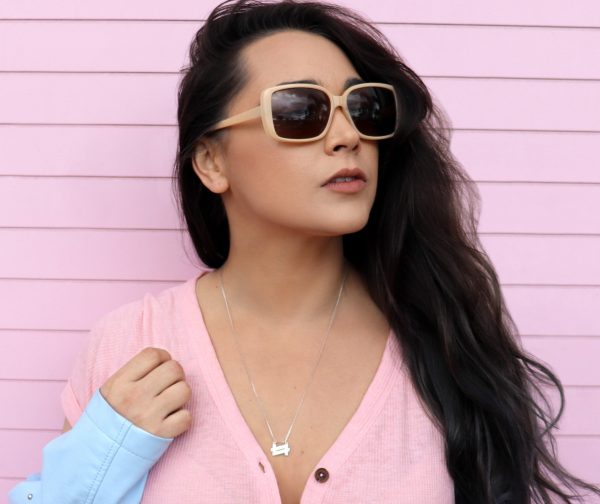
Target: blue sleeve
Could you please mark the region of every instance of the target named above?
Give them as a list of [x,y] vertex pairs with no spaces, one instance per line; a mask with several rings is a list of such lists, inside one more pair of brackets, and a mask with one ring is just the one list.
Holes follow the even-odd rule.
[[114,410],[97,389],[79,419],[70,430],[49,442],[43,449],[43,464],[41,473],[34,473],[11,489],[8,495],[10,504],[140,504],[149,471],[168,448],[173,439],[156,436],[138,427]]

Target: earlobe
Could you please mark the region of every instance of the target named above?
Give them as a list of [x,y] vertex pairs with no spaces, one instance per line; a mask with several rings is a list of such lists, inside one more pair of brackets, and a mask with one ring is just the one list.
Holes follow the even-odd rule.
[[223,169],[223,162],[217,147],[214,143],[201,140],[197,146],[193,155],[192,160],[193,169],[202,182],[211,192],[218,193],[223,193],[229,188],[229,184]]

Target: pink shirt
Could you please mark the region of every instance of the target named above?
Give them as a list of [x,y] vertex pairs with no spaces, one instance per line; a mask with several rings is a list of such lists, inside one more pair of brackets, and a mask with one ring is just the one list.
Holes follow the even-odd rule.
[[[95,390],[145,346],[165,348],[184,367],[187,383],[192,387],[192,396],[186,406],[192,413],[193,423],[189,430],[176,438],[166,452],[150,471],[142,500],[143,504],[186,503],[281,503],[277,482],[270,463],[241,414],[221,368],[196,299],[196,276],[183,283],[119,307],[99,319],[90,331],[88,343],[77,359],[71,376],[61,394],[62,409],[72,426],[76,422]],[[384,354],[374,377],[354,415],[333,444],[314,468],[302,494],[301,504],[333,503],[358,504],[454,504],[453,483],[444,463],[444,439],[419,402],[402,360],[401,348],[394,334],[390,332]],[[325,469],[329,475],[327,479],[314,477],[318,469]]]

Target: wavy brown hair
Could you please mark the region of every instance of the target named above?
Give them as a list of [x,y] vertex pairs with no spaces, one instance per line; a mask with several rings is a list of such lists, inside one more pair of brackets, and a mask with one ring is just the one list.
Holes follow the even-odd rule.
[[[411,70],[381,32],[357,13],[339,6],[319,2],[228,0],[215,7],[191,44],[189,65],[184,69],[178,95],[178,148],[174,172],[174,188],[181,218],[185,222],[199,259],[209,267],[218,268],[226,261],[229,249],[229,230],[222,198],[205,187],[192,169],[192,157],[198,140],[225,115],[226,106],[248,80],[240,59],[240,50],[256,39],[280,30],[297,29],[324,36],[341,48],[364,80],[393,84],[400,99],[401,121],[396,137],[379,142],[379,183],[367,226],[357,232],[343,236],[344,254],[365,279],[372,297],[384,314],[400,341],[413,382],[422,401],[444,433],[446,464],[454,483],[456,503],[525,503],[575,502],[584,489],[600,495],[600,489],[569,474],[557,460],[553,431],[564,409],[564,393],[560,382],[553,372],[522,349],[515,324],[507,310],[496,273],[475,232],[481,203],[475,185],[450,152],[449,122],[421,79]],[[560,411],[554,417],[543,390],[550,385],[560,392]]]

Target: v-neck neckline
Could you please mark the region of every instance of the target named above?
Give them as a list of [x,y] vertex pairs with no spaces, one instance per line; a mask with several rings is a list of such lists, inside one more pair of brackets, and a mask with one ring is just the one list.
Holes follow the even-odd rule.
[[[203,271],[182,285],[184,299],[182,305],[184,318],[192,348],[196,350],[199,367],[211,395],[234,440],[252,467],[256,468],[260,474],[267,473],[271,483],[266,496],[269,502],[281,504],[281,499],[274,470],[269,459],[258,442],[240,410],[219,361],[201,310],[196,293],[196,285],[198,278],[212,270]],[[382,356],[375,373],[356,410],[333,443],[312,470],[311,477],[318,468],[326,468],[329,472],[334,474],[356,447],[372,421],[380,412],[395,382],[399,377],[399,371],[403,364],[398,340],[390,328]],[[302,493],[301,503],[316,493],[323,494],[327,491],[327,487],[309,476]]]

